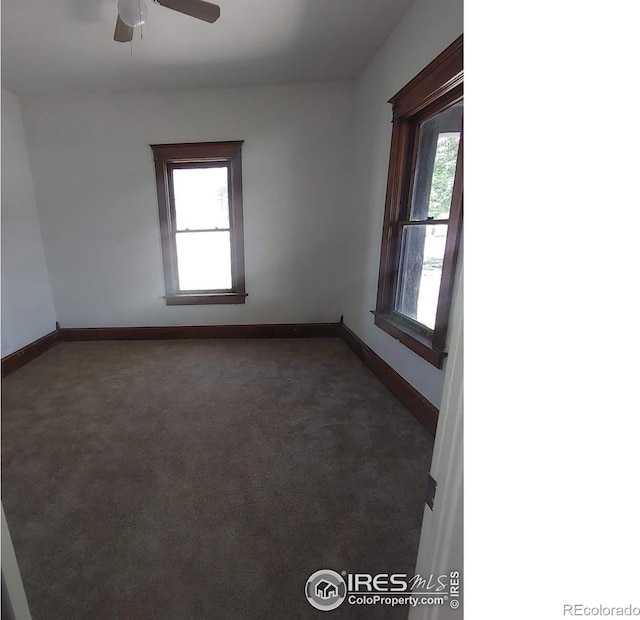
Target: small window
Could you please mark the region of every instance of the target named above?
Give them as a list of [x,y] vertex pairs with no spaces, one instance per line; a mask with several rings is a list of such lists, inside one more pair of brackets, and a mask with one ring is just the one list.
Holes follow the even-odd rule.
[[393,105],[393,129],[377,302],[374,314],[376,324],[436,366],[442,367],[457,258],[462,221],[462,141],[463,107],[462,36],[390,100]]
[[245,297],[242,213],[241,142],[217,142],[209,143],[150,145],[154,152],[167,305],[195,304],[244,303]]

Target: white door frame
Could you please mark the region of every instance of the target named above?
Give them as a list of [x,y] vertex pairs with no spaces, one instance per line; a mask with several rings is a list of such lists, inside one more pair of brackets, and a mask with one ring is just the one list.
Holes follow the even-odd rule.
[[[447,358],[442,402],[439,415],[430,474],[437,484],[433,510],[425,506],[416,570],[422,576],[448,574],[452,571],[459,571],[462,579],[463,559],[463,296],[462,292],[463,270],[461,266],[457,280],[456,293],[451,315],[449,349]],[[451,609],[450,600],[443,605],[422,606],[411,608],[408,620],[450,620],[462,618],[462,602],[457,609]],[[464,585],[461,579],[461,592]]]

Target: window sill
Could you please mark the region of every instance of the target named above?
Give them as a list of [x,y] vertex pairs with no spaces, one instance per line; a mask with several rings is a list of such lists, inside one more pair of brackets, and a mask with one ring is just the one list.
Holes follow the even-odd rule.
[[408,325],[400,321],[392,315],[379,313],[372,311],[375,325],[383,330],[398,340],[421,357],[438,368],[442,368],[446,352],[434,348],[429,337],[413,329]]
[[220,304],[244,304],[247,294],[233,293],[213,293],[211,294],[180,294],[165,297],[166,305],[197,305]]

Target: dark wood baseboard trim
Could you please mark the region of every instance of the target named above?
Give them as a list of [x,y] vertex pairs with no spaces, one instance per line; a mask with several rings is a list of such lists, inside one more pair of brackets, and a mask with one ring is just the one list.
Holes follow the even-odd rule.
[[2,377],[6,376],[40,355],[60,341],[146,340],[185,339],[252,338],[309,338],[340,337],[340,323],[301,323],[295,324],[216,325],[206,326],[121,327],[111,328],[61,328],[56,324],[57,329],[2,359],[1,364]]
[[340,323],[302,323],[300,324],[270,324],[236,325],[182,326],[136,327],[90,328],[61,328],[60,332],[61,340],[66,341],[130,340],[196,339],[241,338],[291,338],[340,337]]
[[340,323],[340,334],[343,340],[374,374],[427,429],[435,437],[439,411],[434,405],[411,385],[345,325]]
[[4,377],[31,361],[52,347],[55,343],[59,341],[60,333],[57,329],[20,349],[8,355],[1,360],[1,375]]
[[98,328],[59,328],[2,359],[1,364],[2,378],[39,356],[60,341],[150,340],[181,339],[256,338],[313,338],[340,337],[374,374],[427,429],[435,437],[439,410],[403,378],[343,323],[309,323],[307,324],[270,324],[191,326],[133,327]]

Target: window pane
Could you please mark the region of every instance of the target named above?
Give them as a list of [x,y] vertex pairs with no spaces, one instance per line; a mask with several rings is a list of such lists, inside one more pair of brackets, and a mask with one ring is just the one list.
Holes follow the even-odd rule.
[[400,275],[396,304],[396,310],[402,314],[417,321],[431,329],[435,329],[435,324],[447,231],[447,225],[419,225],[405,227],[403,231]]
[[230,234],[227,230],[220,232],[208,232],[176,233],[176,239],[179,286],[180,290],[207,290],[232,289],[231,266]]
[[410,220],[424,220],[430,217],[437,219],[447,219],[449,216],[462,123],[463,103],[459,102],[420,125],[420,131]]
[[173,183],[177,230],[189,230],[223,228],[229,228],[229,214],[227,176],[227,167],[213,167],[211,168],[191,168],[187,169],[177,168],[173,169]]

